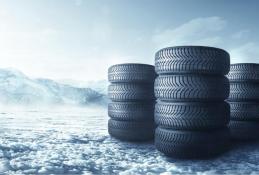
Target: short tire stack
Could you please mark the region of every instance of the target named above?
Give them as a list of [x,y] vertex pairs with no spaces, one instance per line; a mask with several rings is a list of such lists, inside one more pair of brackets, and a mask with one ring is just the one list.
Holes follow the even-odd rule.
[[229,72],[228,77],[230,81],[230,95],[228,100],[231,107],[231,120],[229,124],[232,139],[239,140],[258,140],[259,138],[259,79],[259,65],[251,63],[244,63],[242,64],[232,64]]
[[110,67],[108,71],[108,79],[111,83],[108,88],[108,95],[111,101],[108,105],[108,114],[110,118],[108,122],[108,131],[110,135],[118,139],[128,141],[145,141],[153,139],[155,127],[154,122],[154,105],[155,101],[154,94],[154,82],[156,75],[154,68],[155,67],[151,65],[141,64],[118,64]]
[[230,107],[224,100],[228,98],[229,92],[229,81],[224,75],[228,74],[230,65],[230,56],[226,51],[217,48],[197,46],[180,46],[176,47],[165,48],[158,51],[155,56],[155,69],[158,76],[155,81],[154,89],[156,98],[158,99],[155,108],[155,121],[158,126],[155,133],[155,144],[157,149],[168,156],[183,158],[201,158],[214,156],[225,151],[229,143],[229,131],[227,127],[230,116]]

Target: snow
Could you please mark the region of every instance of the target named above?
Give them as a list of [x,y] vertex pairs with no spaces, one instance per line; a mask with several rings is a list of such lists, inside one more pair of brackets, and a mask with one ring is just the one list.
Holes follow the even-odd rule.
[[49,79],[31,79],[21,72],[17,70],[11,69],[0,69],[0,104],[9,104],[16,105],[14,104],[23,105],[31,105],[54,104],[70,104],[75,105],[102,104],[106,104],[106,96],[100,91],[92,89],[87,87],[77,87],[75,86],[62,84]]
[[165,175],[176,174],[195,174],[199,175],[212,174],[259,174],[259,164],[258,143],[252,143],[235,146],[231,151],[217,158],[210,160],[179,160],[165,157],[156,150],[152,142],[144,143],[134,143],[122,142],[110,137],[107,132],[107,109],[102,107],[90,108],[70,108],[66,107],[53,110],[43,109],[32,110],[26,109],[0,109],[0,174],[161,174]]

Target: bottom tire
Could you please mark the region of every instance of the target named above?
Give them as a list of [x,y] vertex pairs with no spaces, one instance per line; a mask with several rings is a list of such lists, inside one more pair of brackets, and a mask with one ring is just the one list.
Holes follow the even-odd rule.
[[154,137],[154,133],[155,127],[154,122],[144,122],[124,121],[118,121],[111,119],[108,122],[108,131],[110,135],[118,139],[126,141],[145,141],[152,140]]
[[191,158],[195,159],[212,157],[224,152],[228,149],[229,143],[229,136],[230,138],[229,130],[226,128],[218,130],[208,131],[204,132],[198,131],[185,131],[173,130],[157,127],[155,135],[155,145],[158,150],[168,156],[179,158]]
[[259,122],[251,121],[230,121],[229,125],[231,136],[232,139],[237,140],[259,140],[259,132],[258,134],[259,126]]

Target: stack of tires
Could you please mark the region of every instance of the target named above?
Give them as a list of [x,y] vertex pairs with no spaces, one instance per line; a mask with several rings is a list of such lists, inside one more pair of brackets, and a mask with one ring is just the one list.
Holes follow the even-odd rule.
[[231,65],[230,71],[228,75],[230,82],[230,93],[228,101],[231,107],[231,120],[229,126],[232,138],[238,140],[255,140],[259,139],[259,131],[258,133],[259,127],[259,65],[251,63],[246,63],[242,64],[235,64]]
[[155,121],[158,126],[155,133],[155,144],[157,149],[166,155],[181,158],[203,158],[217,155],[226,150],[229,142],[229,131],[227,127],[230,119],[230,108],[228,103],[224,101],[229,96],[229,82],[225,75],[229,72],[230,62],[230,56],[226,51],[217,48],[198,46],[181,46],[162,49],[155,54],[155,71],[160,75],[156,78],[154,90],[156,99],[158,99],[155,108]]
[[154,105],[155,101],[154,94],[154,83],[156,75],[154,68],[154,66],[143,64],[119,64],[110,67],[108,71],[108,79],[111,83],[108,88],[108,95],[112,102],[108,104],[108,114],[110,118],[108,122],[108,131],[110,135],[118,139],[128,141],[145,141],[153,139],[155,127],[154,122]]

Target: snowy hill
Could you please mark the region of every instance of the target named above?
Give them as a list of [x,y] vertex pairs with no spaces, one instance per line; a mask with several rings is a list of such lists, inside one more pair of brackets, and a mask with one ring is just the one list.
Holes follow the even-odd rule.
[[102,93],[97,91],[90,88],[85,88],[62,84],[48,79],[32,79],[28,77],[21,72],[11,69],[0,69],[0,104],[16,104],[20,105],[20,104],[24,105],[31,104],[35,105],[42,104],[72,104],[76,105],[97,104],[101,104],[105,103],[106,99],[105,95]]

